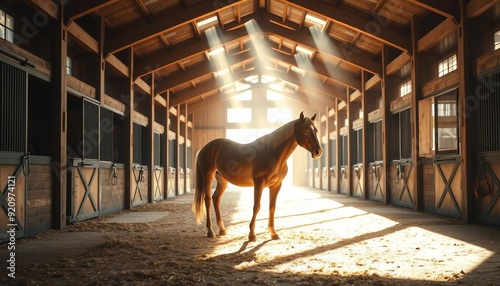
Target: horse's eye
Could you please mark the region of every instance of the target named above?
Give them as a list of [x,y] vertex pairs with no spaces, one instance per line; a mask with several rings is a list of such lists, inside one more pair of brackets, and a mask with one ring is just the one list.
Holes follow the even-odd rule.
[[305,133],[303,134],[308,134],[309,132],[309,130],[307,129],[302,131]]

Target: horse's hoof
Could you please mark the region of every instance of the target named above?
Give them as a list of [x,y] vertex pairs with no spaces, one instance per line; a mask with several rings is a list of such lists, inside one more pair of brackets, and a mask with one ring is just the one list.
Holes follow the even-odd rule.
[[212,231],[208,231],[207,233],[207,237],[210,238],[215,238],[216,237],[214,232]]
[[272,235],[271,238],[273,240],[279,240],[280,238],[278,234],[274,234],[276,235]]
[[248,236],[248,241],[251,242],[255,242],[257,239],[256,235],[253,234],[252,236],[252,234]]
[[227,234],[227,231],[225,229],[221,229],[220,231],[220,235],[223,236]]

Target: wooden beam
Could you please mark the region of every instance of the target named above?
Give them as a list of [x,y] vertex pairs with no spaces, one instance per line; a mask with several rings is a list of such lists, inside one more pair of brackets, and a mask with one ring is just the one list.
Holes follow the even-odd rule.
[[[220,104],[221,102],[229,100],[235,96],[239,94],[239,92],[235,92],[226,94],[220,92],[210,96],[203,100],[197,101],[192,103],[188,105],[188,110],[190,114],[194,113],[203,109],[208,108],[216,104]],[[299,103],[304,104],[314,109],[321,109],[328,105],[326,105],[325,102],[316,101],[312,101],[308,100],[307,95],[302,92],[299,92],[294,94],[284,93],[283,94],[287,99],[292,100]],[[333,105],[333,101],[328,104]]]
[[[152,73],[169,66],[185,60],[190,57],[204,53],[210,50],[210,45],[205,36],[201,41],[194,43],[179,50],[174,50],[170,52],[164,50],[153,54],[145,59],[142,63],[138,63],[134,77],[140,77]],[[248,35],[245,29],[239,29],[221,33],[221,42],[227,44],[235,42]]]
[[59,6],[54,1],[40,0],[28,0],[29,3],[36,6],[38,9],[36,10],[41,10],[54,19],[59,19]]
[[[187,102],[195,98],[213,94],[215,92],[222,86],[222,82],[216,79],[216,80],[200,85],[193,89],[188,89],[178,93],[174,96],[170,98],[170,103],[172,107],[182,103]],[[266,70],[264,74],[278,78],[298,86],[302,86],[304,81],[312,80],[306,75],[303,79],[298,75],[294,74],[294,72],[284,73],[274,71]],[[319,97],[330,98],[338,98],[345,101],[345,95],[341,91],[328,88],[323,89],[319,88],[308,88],[309,94],[313,94]],[[246,71],[244,72],[233,74],[232,81],[239,81],[249,76],[260,73],[257,71]]]
[[428,0],[411,0],[409,1],[419,6],[450,19],[455,23],[457,23],[460,21],[458,1],[454,0],[442,0],[438,1]]
[[323,1],[295,0],[289,0],[288,2],[307,10],[308,11],[319,11],[333,21],[347,26],[363,34],[378,40],[386,44],[406,52],[412,54],[411,45],[411,41],[409,37],[392,30],[388,27],[380,27],[383,29],[378,29],[375,31],[371,31],[370,29],[366,29],[366,19],[370,17],[368,14],[360,10],[358,14],[367,14],[367,17],[361,18],[338,8]]
[[[206,64],[200,65],[185,73],[179,74],[165,80],[161,83],[157,85],[155,93],[160,93],[170,89],[174,87],[191,81],[195,79],[214,72],[214,68],[212,62],[206,62]],[[233,65],[256,57],[253,53],[244,53],[227,57],[228,63],[228,67]]]
[[114,55],[110,55],[105,59],[107,63],[108,63],[124,76],[129,76],[130,72],[128,67],[115,56]]
[[67,27],[67,31],[75,37],[75,39],[79,41],[87,50],[95,53],[99,53],[99,43],[77,24],[73,22]]
[[445,20],[428,33],[422,37],[418,41],[418,52],[422,52],[426,51],[439,42],[451,33],[456,31],[456,24],[450,19],[445,19]]
[[404,52],[403,52],[386,66],[385,71],[386,69],[386,74],[384,75],[391,75],[395,73],[401,69],[404,65],[411,61],[411,56],[408,54]]
[[204,17],[209,13],[215,13],[225,8],[232,7],[238,5],[242,0],[238,1],[231,1],[231,4],[225,5],[221,8],[215,10],[213,5],[201,4],[197,8],[185,9],[184,11],[178,12],[174,16],[162,17],[154,21],[144,25],[141,25],[117,36],[108,38],[105,47],[106,54],[112,54],[149,39],[154,37],[166,31],[192,22]]
[[[324,65],[317,62],[311,62],[313,69],[306,69],[306,71],[325,77],[329,78],[334,81],[354,89],[359,90],[361,89],[361,80],[349,74],[338,69],[335,71],[338,72],[334,75],[330,75],[329,72]],[[295,58],[276,51],[271,51],[268,55],[270,58],[275,59],[288,64],[299,66]]]
[[[209,63],[198,67],[189,72],[177,75],[170,80],[165,80],[157,86],[156,92],[160,93],[179,85],[189,82],[197,78],[213,72],[213,66]],[[325,67],[317,63],[313,63],[314,70],[307,70],[310,72],[322,76],[331,78],[332,80],[348,86],[354,89],[361,89],[361,84],[360,80],[350,76],[343,72],[336,73],[334,77],[330,77]],[[299,66],[294,57],[285,55],[275,51],[271,51],[266,55],[272,58],[292,65]],[[251,53],[243,53],[228,58],[229,62],[228,61],[229,66],[256,57]]]
[[[65,22],[68,24],[78,18],[82,17],[98,10],[109,5],[119,2],[119,0],[86,0],[84,1],[66,1],[65,8],[66,12],[65,18]],[[50,1],[45,1],[48,2]]]
[[468,2],[466,7],[467,13],[467,17],[469,18],[473,18],[477,17],[487,10],[494,6],[500,2],[500,0],[470,0],[472,1]]
[[[157,71],[198,54],[204,53],[211,48],[206,37],[199,42],[194,43],[180,50],[169,51],[160,51],[148,57],[141,63],[137,64],[135,76],[138,77]],[[359,51],[354,51],[341,42],[329,38],[329,49],[320,51],[321,53],[339,59],[345,63],[372,73],[381,75],[381,66],[379,62],[372,59],[373,56]],[[277,17],[265,11],[260,17],[262,21],[259,20],[260,33],[264,35],[278,35],[289,40],[299,43],[304,46],[313,49],[317,49],[314,39],[309,31],[292,31],[269,22]],[[246,29],[238,29],[219,33],[222,43],[229,44],[236,41],[240,41],[248,36]],[[253,15],[250,19],[256,17]]]

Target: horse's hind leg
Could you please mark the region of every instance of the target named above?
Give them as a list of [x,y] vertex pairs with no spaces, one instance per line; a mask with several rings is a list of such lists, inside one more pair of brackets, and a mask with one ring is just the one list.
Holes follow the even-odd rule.
[[203,189],[203,190],[205,194],[204,201],[205,199],[206,215],[206,216],[207,237],[215,237],[215,234],[212,227],[212,224],[210,216],[211,210],[211,191],[212,191],[211,187],[213,180],[213,175],[209,176],[208,177],[208,178],[204,180]]
[[228,183],[219,173],[216,173],[216,177],[217,185],[214,193],[212,197],[216,216],[217,224],[219,228],[220,232],[220,235],[226,235],[226,229],[224,225],[220,210],[220,207],[221,199],[227,187]]

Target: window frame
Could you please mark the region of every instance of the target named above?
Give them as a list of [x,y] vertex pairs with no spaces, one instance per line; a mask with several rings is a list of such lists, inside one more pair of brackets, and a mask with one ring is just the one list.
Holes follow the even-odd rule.
[[457,54],[455,53],[438,62],[438,78],[442,77],[458,69]]
[[[0,10],[0,14],[3,14],[4,20],[3,22],[0,22],[0,28],[3,32],[0,38],[1,39],[5,40],[11,43],[14,43],[15,33],[14,34],[15,21],[14,17],[1,8]],[[7,25],[9,20],[10,20],[11,25]]]

